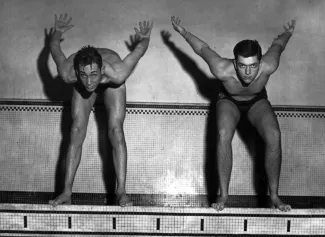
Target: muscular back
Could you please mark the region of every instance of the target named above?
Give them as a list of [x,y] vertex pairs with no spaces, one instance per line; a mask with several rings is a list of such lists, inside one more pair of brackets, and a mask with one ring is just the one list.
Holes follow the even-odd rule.
[[[103,66],[108,65],[106,64],[112,65],[117,64],[122,62],[121,58],[120,57],[115,51],[105,48],[99,48],[97,49],[100,54],[102,58]],[[69,83],[73,83],[77,81],[77,76],[74,69],[74,65],[73,63],[76,53],[74,53],[67,58],[64,64],[63,76],[64,74],[65,76],[65,81]],[[110,79],[105,75],[103,73],[100,84],[101,83],[106,83]]]

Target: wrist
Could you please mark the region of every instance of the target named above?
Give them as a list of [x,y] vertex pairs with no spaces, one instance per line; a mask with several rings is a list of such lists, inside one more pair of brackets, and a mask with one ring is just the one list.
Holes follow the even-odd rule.
[[138,43],[139,46],[147,48],[149,44],[150,40],[150,38],[148,37],[143,37],[140,41],[139,45]]
[[184,31],[181,35],[186,39],[188,33],[189,32],[184,29]]
[[63,30],[55,29],[55,32],[53,32],[61,35],[65,32]]

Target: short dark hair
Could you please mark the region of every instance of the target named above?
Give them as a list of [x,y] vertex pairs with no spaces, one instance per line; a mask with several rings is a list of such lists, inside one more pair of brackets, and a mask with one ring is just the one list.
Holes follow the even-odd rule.
[[102,58],[100,54],[97,49],[89,45],[81,48],[76,54],[73,61],[74,65],[74,68],[76,72],[79,72],[79,66],[82,66],[91,65],[92,63],[96,63],[100,69],[102,66]]
[[233,50],[234,55],[236,60],[238,59],[238,55],[239,55],[246,58],[247,57],[257,56],[257,57],[260,62],[262,55],[262,50],[257,40],[250,40],[246,39],[246,40],[241,41],[238,43],[236,45]]

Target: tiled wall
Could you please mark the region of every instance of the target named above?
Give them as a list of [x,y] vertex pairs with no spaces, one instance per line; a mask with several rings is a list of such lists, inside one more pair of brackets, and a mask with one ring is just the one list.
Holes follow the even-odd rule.
[[[205,105],[179,105],[139,104],[128,104],[124,127],[128,149],[128,161],[127,192],[133,194],[166,194],[179,195],[183,194],[198,195],[208,194],[208,187],[216,188],[214,173],[209,169],[213,166],[215,141],[214,113]],[[0,191],[53,192],[62,175],[62,165],[69,134],[69,127],[71,120],[68,106],[59,104],[3,102],[0,106]],[[279,121],[282,134],[283,158],[279,195],[296,196],[325,196],[324,179],[325,110],[321,108],[308,108],[276,107],[275,111]],[[105,109],[99,104],[90,116],[87,136],[83,147],[82,160],[76,176],[73,191],[87,193],[105,193],[114,185],[112,163],[106,134]],[[263,143],[255,142],[256,134],[249,125],[242,123],[233,140],[233,170],[230,186],[230,195],[255,195],[258,191],[258,180],[264,180],[259,175],[261,168],[255,169],[264,156],[260,151]]]

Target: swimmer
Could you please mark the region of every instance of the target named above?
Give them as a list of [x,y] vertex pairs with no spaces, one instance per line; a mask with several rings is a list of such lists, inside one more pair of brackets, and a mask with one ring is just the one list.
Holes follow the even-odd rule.
[[281,156],[281,133],[277,119],[269,101],[265,87],[271,75],[277,70],[280,61],[280,57],[286,46],[294,31],[296,22],[293,20],[284,26],[284,32],[279,35],[272,43],[270,47],[264,55],[257,40],[244,40],[237,43],[233,50],[234,55],[234,59],[223,58],[210,48],[209,45],[181,26],[179,18],[172,16],[171,20],[173,27],[189,44],[197,55],[201,56],[208,65],[212,74],[223,83],[223,91],[218,94],[218,100],[216,105],[217,125],[217,149],[216,156],[218,176],[220,184],[220,195],[212,206],[215,210],[220,211],[224,209],[228,200],[228,192],[232,166],[232,148],[231,144],[237,126],[241,116],[246,116],[264,140],[266,146],[265,163],[265,167],[269,186],[270,198],[272,206],[282,211],[290,211],[291,207],[283,202],[278,195],[278,189],[282,157]]
[[116,197],[120,206],[131,206],[132,202],[127,194],[125,189],[127,165],[127,148],[125,140],[123,126],[126,110],[126,89],[125,82],[133,71],[136,65],[148,49],[153,22],[144,21],[139,23],[139,29],[134,28],[139,42],[132,51],[123,60],[113,49],[103,48],[97,48],[90,46],[83,47],[77,52],[67,58],[61,49],[60,44],[62,34],[74,26],[70,24],[72,18],[65,14],[61,14],[59,18],[55,14],[55,31],[51,38],[50,51],[53,58],[56,64],[58,73],[64,82],[73,84],[73,94],[71,103],[72,117],[72,126],[70,134],[70,141],[66,161],[66,174],[63,192],[53,200],[48,201],[50,205],[55,206],[62,204],[70,204],[74,178],[81,159],[82,146],[86,135],[89,116],[97,96],[97,95],[102,94],[108,118],[108,135],[113,151],[113,162],[117,180]]

